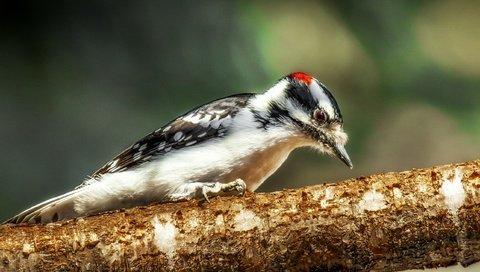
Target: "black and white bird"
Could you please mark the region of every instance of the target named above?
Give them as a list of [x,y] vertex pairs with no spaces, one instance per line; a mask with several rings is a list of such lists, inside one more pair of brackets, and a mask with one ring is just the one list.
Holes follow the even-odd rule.
[[273,87],[261,94],[248,93],[235,95],[216,100],[196,108],[161,127],[129,147],[97,171],[87,180],[70,192],[47,200],[24,211],[5,222],[12,223],[46,223],[83,216],[100,212],[149,204],[155,202],[162,202],[201,198],[223,195],[242,195],[246,190],[254,191],[271,175],[276,171],[294,149],[301,147],[308,146],[337,157],[351,168],[352,164],[345,149],[347,135],[343,129],[343,119],[337,103],[330,91],[316,79],[304,73],[296,72],[282,78]]

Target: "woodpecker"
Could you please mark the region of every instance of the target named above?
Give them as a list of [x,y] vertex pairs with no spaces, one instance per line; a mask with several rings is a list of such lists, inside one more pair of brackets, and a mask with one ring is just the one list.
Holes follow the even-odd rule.
[[146,205],[152,203],[205,198],[229,195],[242,195],[246,190],[254,191],[271,175],[279,168],[293,150],[300,147],[312,147],[321,152],[335,156],[352,169],[352,163],[346,151],[347,134],[343,131],[343,118],[337,103],[330,91],[316,79],[305,73],[295,72],[282,78],[263,94],[247,93],[234,95],[216,100],[198,107],[175,119],[136,142],[98,170],[74,190],[47,200],[28,209],[5,222],[8,223],[47,223],[123,208]]

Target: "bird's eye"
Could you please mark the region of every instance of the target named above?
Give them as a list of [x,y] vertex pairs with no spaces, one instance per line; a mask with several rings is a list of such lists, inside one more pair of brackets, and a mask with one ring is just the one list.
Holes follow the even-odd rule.
[[315,120],[319,122],[323,123],[327,121],[327,117],[326,113],[322,110],[315,110],[314,115]]

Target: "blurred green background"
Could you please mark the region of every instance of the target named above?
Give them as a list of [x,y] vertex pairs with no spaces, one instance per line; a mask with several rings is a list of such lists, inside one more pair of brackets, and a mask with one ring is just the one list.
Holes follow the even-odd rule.
[[279,190],[387,171],[403,170],[480,158],[480,1],[328,1],[320,2],[298,1],[134,1],[130,3],[113,1],[60,1],[3,2],[0,12],[0,130],[1,144],[0,221],[42,200],[68,191],[130,144],[187,110],[216,98],[240,92],[265,90],[283,75],[299,70],[311,73],[331,89],[340,105],[351,140],[347,147],[355,166],[352,172],[338,160],[303,150],[294,152],[284,166],[261,187],[261,191]]

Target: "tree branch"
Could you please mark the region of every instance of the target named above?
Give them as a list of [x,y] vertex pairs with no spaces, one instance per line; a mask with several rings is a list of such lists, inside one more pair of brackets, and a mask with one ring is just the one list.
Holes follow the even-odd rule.
[[335,184],[326,184],[272,193],[248,194],[244,197],[215,198],[211,203],[196,201],[152,205],[148,207],[125,210],[46,225],[0,225],[0,271],[32,270],[54,271],[67,270],[124,270],[143,271],[172,270],[323,270],[369,270],[394,271],[417,268],[444,266],[460,263],[465,266],[480,260],[480,160],[467,163],[362,177]]

